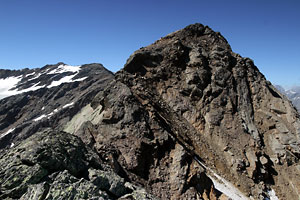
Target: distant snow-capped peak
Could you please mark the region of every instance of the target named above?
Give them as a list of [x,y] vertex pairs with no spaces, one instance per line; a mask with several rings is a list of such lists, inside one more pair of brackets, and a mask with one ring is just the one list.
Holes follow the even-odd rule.
[[40,69],[36,69],[30,70],[26,73],[22,73],[20,70],[19,73],[11,74],[11,76],[8,72],[8,76],[0,78],[0,99],[25,92],[36,90],[47,87],[48,88],[58,86],[63,83],[68,83],[78,81],[82,81],[88,77],[82,77],[78,76],[80,72],[82,66],[72,66],[64,64],[59,64],[57,65],[50,65],[46,67]]

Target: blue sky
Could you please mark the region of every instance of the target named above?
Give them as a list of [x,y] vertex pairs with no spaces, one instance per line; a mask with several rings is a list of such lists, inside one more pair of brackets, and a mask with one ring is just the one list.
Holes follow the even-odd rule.
[[218,31],[228,40],[233,50],[245,57],[250,57],[271,83],[287,86],[300,85],[300,0],[253,0],[249,1],[233,0],[214,0],[210,1],[192,0],[150,0],[146,1],[138,0],[22,0],[0,0],[0,68],[13,69],[42,67],[47,64],[62,62],[72,65],[77,65],[95,62],[101,63],[111,71],[116,71],[122,68],[130,54],[141,47],[146,46],[169,33],[182,28],[190,24],[198,22],[210,26],[213,30]]

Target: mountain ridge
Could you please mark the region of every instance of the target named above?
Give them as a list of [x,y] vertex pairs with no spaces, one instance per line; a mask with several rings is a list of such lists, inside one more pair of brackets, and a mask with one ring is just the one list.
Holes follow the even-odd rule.
[[[148,46],[135,51],[128,59],[123,69],[114,74],[99,66],[95,70],[91,64],[91,70],[79,78],[88,77],[81,81],[69,82],[56,86],[23,93],[0,100],[0,164],[5,167],[0,168],[0,198],[33,199],[62,199],[66,198],[83,199],[243,199],[295,199],[299,197],[299,191],[294,188],[299,186],[300,130],[299,115],[288,99],[277,90],[259,71],[251,59],[242,57],[232,51],[226,39],[220,34],[201,24],[194,24],[172,33]],[[59,78],[77,73],[68,71]]]
[[61,84],[61,83],[81,81],[88,77],[83,75],[94,69],[92,68],[103,67],[101,64],[89,64],[78,66],[70,66],[60,62],[54,65],[47,65],[41,68],[20,70],[0,70],[0,84],[1,82],[0,91],[0,99],[5,97],[24,92],[36,90],[41,88],[46,87],[50,88]]

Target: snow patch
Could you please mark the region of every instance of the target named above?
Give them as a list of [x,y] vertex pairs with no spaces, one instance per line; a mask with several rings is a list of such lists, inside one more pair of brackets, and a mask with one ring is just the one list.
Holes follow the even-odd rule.
[[75,81],[71,79],[73,78],[78,74],[73,74],[75,75],[66,76],[57,81],[53,81],[49,86],[46,87],[49,88],[54,87],[59,85],[63,83],[66,83],[73,82]]
[[72,102],[63,106],[63,109],[71,106],[74,105],[74,102]]
[[2,138],[15,130],[15,128],[12,128],[10,129],[6,132],[0,136],[0,138]]
[[269,199],[266,200],[279,200],[279,199],[276,195],[275,191],[272,189],[268,191]]
[[53,81],[51,84],[46,87],[49,88],[57,86],[63,83],[68,83],[72,82],[81,81],[85,80],[87,77],[85,77],[77,79],[72,80],[77,74],[77,73],[73,75],[66,76],[57,81]]
[[14,90],[10,90],[13,88],[19,83],[22,78],[19,76],[17,77],[9,77],[4,79],[0,79],[0,99],[5,98],[5,97],[17,94],[18,93]]
[[48,114],[47,117],[48,119],[52,118],[50,117],[55,113],[52,112]]
[[[16,87],[21,80],[24,75],[19,75],[21,76],[13,77],[9,77],[4,79],[0,79],[0,99],[2,99],[6,97],[26,92],[40,89],[45,87],[45,85],[39,86],[40,82],[34,85],[29,88],[22,90],[12,89]],[[55,74],[67,72],[71,72],[76,73],[72,75],[66,76],[57,81],[53,81],[50,85],[47,86],[47,88],[51,88],[52,87],[57,86],[63,83],[67,83],[86,80],[85,79],[89,77],[86,77],[80,78],[73,80],[74,77],[78,74],[81,69],[81,66],[60,65],[55,69],[49,70],[48,74]],[[41,74],[40,72],[33,77],[26,81],[30,81],[38,78],[42,75]],[[27,77],[35,74],[35,72],[31,73],[24,76]]]
[[[39,117],[35,118],[34,121],[38,121],[46,117],[49,119],[56,113],[60,111],[62,109],[64,109],[73,105],[75,103],[73,102],[70,103],[65,105],[61,108],[57,108],[52,111],[52,112],[48,114],[44,114]],[[41,109],[43,110],[46,108],[44,107]]]
[[28,81],[30,81],[38,78],[42,75],[40,73],[38,74],[32,78],[28,79]]
[[24,77],[27,77],[35,74],[35,72],[33,72],[28,74]]
[[207,175],[212,181],[216,189],[223,193],[231,199],[234,200],[249,200],[249,198],[247,197],[239,190],[232,184],[228,181],[223,178],[217,174],[212,170],[203,164],[196,156],[194,159],[203,167],[209,172],[211,173],[209,175],[207,172]]
[[46,73],[49,74],[54,74],[68,72],[75,72],[73,73],[77,72],[78,73],[80,69],[81,66],[77,66],[63,65],[59,65],[57,68]]
[[15,129],[16,128],[12,128],[10,129],[5,133],[6,135],[14,131]]
[[78,81],[82,81],[86,79],[87,78],[89,77],[82,77],[84,78],[80,78],[73,80],[74,82]]
[[30,87],[19,91],[15,90],[17,94],[25,92],[37,90],[41,88],[42,88],[46,87],[44,85],[40,86],[37,86],[41,83],[39,82]]
[[38,121],[46,117],[46,115],[44,114],[34,119],[33,121],[37,122]]
[[249,198],[248,198],[238,190],[235,186],[218,175],[212,171],[213,176],[207,175],[213,182],[215,188],[220,191],[233,200],[249,200]]
[[[50,113],[48,114],[44,114],[34,119],[33,121],[35,121],[35,122],[47,117],[48,119],[52,118],[50,117],[61,110],[62,109],[57,108],[55,109]],[[41,109],[43,110],[46,108],[44,107]]]
[[72,72],[76,74],[66,76],[57,81],[53,81],[49,86],[46,86],[49,88],[60,85],[60,84],[65,83],[73,82],[77,81],[81,81],[87,78],[87,77],[77,79],[73,80],[72,79],[78,74],[81,69],[81,66],[77,66],[63,65],[59,65],[56,69],[50,70],[52,71],[47,72],[47,74],[55,74],[67,72]]
[[0,79],[0,99],[10,96],[18,94],[25,92],[36,90],[45,87],[43,86],[39,86],[37,85],[41,83],[37,83],[34,85],[32,87],[21,90],[17,90],[17,89],[12,90],[12,88],[16,87],[19,82],[21,81],[22,77],[20,76],[17,77],[9,77],[4,79]]

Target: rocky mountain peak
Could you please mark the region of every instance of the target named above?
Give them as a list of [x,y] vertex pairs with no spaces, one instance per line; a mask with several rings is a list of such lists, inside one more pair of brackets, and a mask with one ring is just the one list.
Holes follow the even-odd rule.
[[140,66],[150,67],[155,65],[164,60],[166,63],[173,64],[173,67],[186,67],[181,65],[188,61],[190,64],[195,63],[209,61],[202,58],[211,56],[218,54],[226,54],[226,52],[231,51],[231,48],[224,37],[219,33],[212,31],[208,26],[204,26],[201,24],[193,24],[183,29],[170,34],[162,38],[151,45],[147,47],[142,48],[138,50],[132,55],[130,57],[124,67],[124,71],[127,71],[131,73],[140,71],[142,73],[146,71],[142,67],[138,69],[132,69],[132,62],[140,62]]
[[[268,196],[268,191],[272,191],[272,185],[282,184],[282,180],[288,182],[292,180],[296,185],[297,181],[288,175],[282,166],[287,164],[292,173],[300,174],[296,167],[300,148],[299,133],[299,118],[298,114],[286,97],[270,84],[260,72],[251,59],[242,57],[232,51],[226,40],[219,34],[200,24],[195,24],[170,34],[147,47],[141,49],[132,54],[122,70],[116,74],[118,80],[131,88],[131,91],[142,104],[146,104],[149,112],[157,112],[159,116],[170,128],[173,134],[188,151],[193,155],[199,156],[205,163],[217,173],[225,175],[231,182],[235,182],[244,193],[260,198],[259,196]],[[293,194],[294,188],[286,188],[282,190],[277,190],[278,194],[286,197]],[[285,177],[279,178],[278,173]],[[264,183],[262,188],[258,183]]]
[[0,198],[5,199],[13,198],[28,199],[34,196],[43,199],[73,198],[78,199],[210,199],[298,199],[300,191],[294,188],[299,188],[300,130],[299,115],[287,98],[268,82],[251,59],[242,57],[232,51],[226,39],[218,33],[201,24],[194,24],[166,36],[146,47],[139,49],[130,56],[122,70],[114,74],[95,64],[72,68],[60,63],[55,66],[44,67],[50,80],[60,75],[60,79],[71,76],[76,80],[88,76],[84,80],[67,82],[59,86],[49,87],[12,96],[0,100],[0,164],[7,166],[0,168]]

